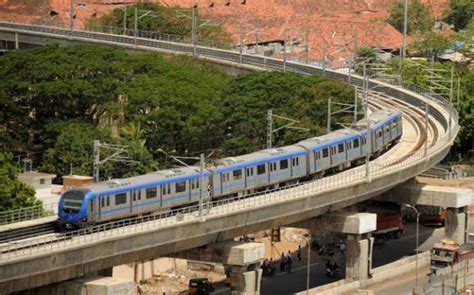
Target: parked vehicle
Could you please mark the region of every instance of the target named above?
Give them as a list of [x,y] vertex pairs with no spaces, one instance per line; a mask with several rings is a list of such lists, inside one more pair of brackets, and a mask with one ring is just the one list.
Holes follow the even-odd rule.
[[373,232],[373,236],[377,239],[381,239],[385,240],[392,239],[398,239],[403,235],[404,227],[400,213],[393,212],[395,213],[377,213],[377,226],[376,231]]
[[430,225],[444,225],[446,217],[446,209],[438,206],[432,206],[418,205],[416,206],[420,214],[420,218],[419,221],[421,224]]
[[465,260],[474,258],[474,245],[471,244],[459,245],[454,241],[449,239],[442,239],[439,243],[435,243],[430,251],[431,269],[431,274],[436,274],[442,269],[449,267],[451,270],[458,263]]
[[188,294],[191,295],[207,295],[214,291],[214,289],[212,285],[207,278],[192,278],[194,279],[190,279],[189,284]]

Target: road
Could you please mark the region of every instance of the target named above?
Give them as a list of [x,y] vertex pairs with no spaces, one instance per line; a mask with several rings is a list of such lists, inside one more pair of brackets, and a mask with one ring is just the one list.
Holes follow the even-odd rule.
[[[307,275],[306,258],[304,257],[302,262],[294,268],[292,273],[278,273],[272,277],[262,279],[261,286],[261,294],[266,295],[287,295],[306,290],[307,280]],[[398,240],[392,240],[388,241],[382,246],[377,245],[374,247],[373,262],[373,268],[395,261],[405,256],[414,255],[416,246],[416,224],[406,224],[403,236]],[[316,261],[311,264],[310,271],[311,276],[310,281],[310,289],[319,286],[339,280],[327,278],[324,274],[324,264],[325,258],[318,257],[315,253],[311,260]],[[435,241],[438,241],[444,237],[444,227],[424,226],[420,225],[420,251],[427,251]],[[414,282],[410,284],[403,281],[401,284],[403,289],[411,290]],[[214,294],[231,294],[230,289],[221,289]],[[336,262],[343,268],[345,262],[343,258],[339,257]],[[400,287],[394,286],[389,287],[395,294],[400,291]],[[344,278],[344,269],[343,269],[339,279]],[[302,253],[306,253],[306,249],[303,249]]]

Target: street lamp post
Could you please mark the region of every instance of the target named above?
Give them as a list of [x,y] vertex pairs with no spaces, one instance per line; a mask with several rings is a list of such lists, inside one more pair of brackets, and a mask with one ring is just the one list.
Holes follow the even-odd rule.
[[415,248],[416,254],[416,274],[415,289],[418,285],[418,270],[419,252],[418,250],[419,246],[419,218],[420,214],[418,210],[413,206],[409,204],[404,204],[404,206],[411,209],[415,211],[416,215],[416,250]]
[[307,279],[306,286],[306,293],[309,294],[310,282],[310,268],[311,248],[311,236],[305,238],[307,242],[307,276],[306,281]]

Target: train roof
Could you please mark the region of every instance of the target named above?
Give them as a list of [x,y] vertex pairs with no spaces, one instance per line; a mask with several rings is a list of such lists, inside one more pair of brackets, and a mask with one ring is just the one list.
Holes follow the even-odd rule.
[[302,155],[307,153],[303,148],[297,146],[291,145],[293,146],[287,146],[275,148],[267,149],[244,155],[240,156],[232,157],[221,159],[216,162],[216,167],[213,171],[220,172],[225,172],[249,166],[257,165],[271,161],[275,161],[293,156],[297,156]]
[[[200,168],[195,166],[190,166],[188,167],[182,167],[158,171],[138,176],[120,179],[113,179],[101,182],[95,183],[89,187],[92,191],[97,192],[101,192],[115,190],[131,186],[145,186],[148,184],[153,183],[156,185],[164,184],[172,182],[194,178],[198,178],[200,175]],[[204,175],[209,175],[208,171],[204,169]]]
[[307,139],[299,142],[296,144],[298,145],[311,150],[314,151],[314,150],[327,147],[331,145],[337,144],[356,137],[359,136],[359,132],[354,130],[340,129],[324,135]]

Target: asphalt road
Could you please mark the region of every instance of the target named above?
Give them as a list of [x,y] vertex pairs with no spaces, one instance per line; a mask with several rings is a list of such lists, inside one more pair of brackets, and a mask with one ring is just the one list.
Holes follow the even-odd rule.
[[[373,268],[395,261],[405,256],[414,255],[416,246],[416,224],[406,224],[403,236],[397,240],[389,240],[383,245],[375,245],[373,256]],[[261,284],[261,294],[266,295],[286,295],[306,290],[307,282],[307,268],[304,264],[307,260],[303,260],[303,265],[296,266],[291,273],[278,273],[272,277],[263,278]],[[315,262],[311,264],[310,271],[310,288],[312,288],[333,282],[338,280],[344,278],[344,270],[345,262],[343,257],[339,257],[336,261],[342,269],[339,278],[327,278],[324,274],[324,257],[317,259],[311,258]],[[419,246],[419,251],[425,251],[429,249],[434,242],[438,241],[444,237],[444,227],[424,226],[420,225]],[[231,294],[230,289],[219,290],[214,294]],[[400,288],[410,290],[411,287],[405,284]],[[303,249],[302,253],[306,253],[306,249]]]

